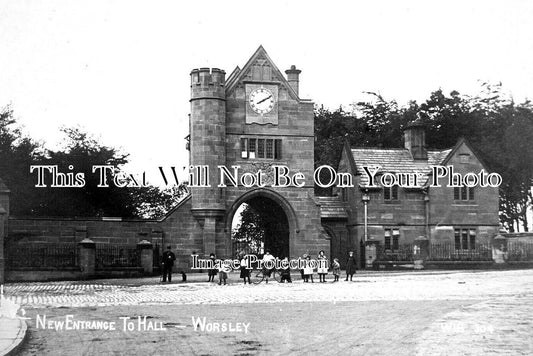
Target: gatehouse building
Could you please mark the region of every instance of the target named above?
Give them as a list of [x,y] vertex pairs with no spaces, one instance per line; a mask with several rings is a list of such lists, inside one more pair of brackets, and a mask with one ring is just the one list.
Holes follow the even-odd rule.
[[[339,172],[349,173],[355,177],[353,187],[333,189],[333,196],[323,197],[315,196],[312,182],[314,169],[314,103],[299,96],[300,70],[293,66],[282,73],[261,45],[242,68],[237,67],[228,76],[224,70],[213,68],[194,68],[190,74],[190,113],[188,143],[191,166],[207,167],[213,181],[209,187],[192,187],[189,195],[160,220],[118,219],[29,218],[9,216],[9,190],[0,182],[0,235],[11,244],[51,243],[78,243],[89,240],[96,244],[134,245],[143,240],[157,247],[172,245],[177,257],[176,270],[190,271],[191,255],[209,256],[211,252],[222,258],[230,258],[247,247],[235,243],[231,237],[235,219],[245,204],[274,222],[265,229],[262,250],[269,250],[274,256],[296,258],[305,254],[316,256],[321,249],[331,258],[338,257],[343,267],[348,251],[355,250],[361,267],[377,257],[376,245],[392,254],[421,237],[434,241],[448,242],[457,250],[468,250],[483,242],[489,243],[499,231],[498,188],[473,188],[431,187],[426,184],[415,188],[369,186],[361,167],[367,165],[381,166],[384,173],[418,173],[429,179],[432,165],[452,165],[457,172],[488,170],[466,140],[462,139],[452,148],[445,150],[431,150],[426,147],[424,128],[416,123],[404,129],[405,146],[397,149],[365,148],[344,146],[340,162],[329,163]],[[246,187],[241,184],[219,187],[216,181],[220,177],[219,166],[238,166],[241,172],[265,172],[266,187]],[[308,180],[303,187],[271,187],[272,172],[275,165],[286,166],[293,172],[302,172]]]

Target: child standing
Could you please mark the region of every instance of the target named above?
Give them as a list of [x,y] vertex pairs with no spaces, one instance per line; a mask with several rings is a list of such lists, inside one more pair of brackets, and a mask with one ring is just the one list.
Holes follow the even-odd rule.
[[248,256],[246,255],[241,259],[240,264],[240,278],[242,278],[244,282],[244,284],[246,284],[246,280],[248,280],[248,284],[251,284],[250,279],[250,271],[247,267],[248,263]]
[[221,285],[223,281],[224,286],[225,284],[226,286],[227,274],[230,270],[231,270],[229,266],[223,261],[220,262],[220,267],[218,268],[219,276],[219,283],[217,284]]
[[[306,281],[305,280],[304,268],[301,268],[300,271],[301,276],[302,280]],[[303,254],[302,257],[302,259],[304,263],[302,266],[304,266],[307,258],[307,254]]]
[[317,260],[318,264],[317,271],[319,275],[320,282],[326,282],[326,278],[325,278],[328,272],[328,263],[327,259],[323,250],[322,249],[319,253]]
[[338,258],[334,258],[332,265],[333,273],[334,277],[334,281],[332,282],[336,282],[339,281],[340,271],[340,264],[338,260]]
[[304,282],[309,282],[309,278],[310,278],[312,283],[314,283],[313,278],[313,268],[310,263],[311,261],[311,256],[309,255],[307,255],[306,259],[306,263],[303,271],[304,275]]
[[281,274],[280,272],[281,278],[280,283],[284,283],[286,280],[288,283],[292,283],[290,272],[290,267],[288,258],[287,257],[283,259],[281,266]]

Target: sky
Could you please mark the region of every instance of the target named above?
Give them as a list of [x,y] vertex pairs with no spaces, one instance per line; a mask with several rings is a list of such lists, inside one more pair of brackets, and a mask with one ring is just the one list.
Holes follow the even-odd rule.
[[130,154],[132,172],[155,171],[158,166],[188,166],[188,158],[184,138],[188,133],[190,70],[200,67],[218,67],[229,73],[238,65],[242,67],[259,46],[263,46],[282,72],[294,64],[300,69],[300,96],[332,109],[366,99],[365,91],[379,92],[386,98],[405,103],[409,100],[424,101],[432,91],[442,88],[446,93],[456,90],[464,94],[477,94],[481,81],[498,83],[519,102],[533,95],[533,1],[286,1],[97,1],[58,1],[0,0],[0,108],[10,104],[24,131],[54,149],[61,141],[60,127],[80,126],[99,137],[101,142]]

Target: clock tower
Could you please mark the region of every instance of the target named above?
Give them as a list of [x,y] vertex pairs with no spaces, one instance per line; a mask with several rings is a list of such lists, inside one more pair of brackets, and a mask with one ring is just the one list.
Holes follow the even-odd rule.
[[[190,241],[203,241],[196,251],[208,255],[213,252],[222,257],[232,257],[240,251],[250,252],[247,248],[237,244],[232,238],[233,221],[244,203],[265,216],[266,225],[264,245],[259,253],[269,250],[277,257],[298,257],[305,253],[317,254],[320,249],[329,253],[329,241],[321,226],[319,206],[314,198],[314,102],[299,97],[299,71],[294,65],[287,71],[288,79],[283,75],[261,45],[241,70],[238,66],[226,79],[225,72],[219,69],[200,68],[191,71],[190,164],[208,166],[212,187],[193,187],[190,210],[200,227],[198,231],[189,231]],[[263,172],[264,176],[264,186],[247,187],[242,184],[217,187],[220,179],[219,164],[230,169],[234,166],[239,167],[239,174]],[[302,173],[306,179],[303,187],[272,187],[275,166],[285,166],[291,173]]]

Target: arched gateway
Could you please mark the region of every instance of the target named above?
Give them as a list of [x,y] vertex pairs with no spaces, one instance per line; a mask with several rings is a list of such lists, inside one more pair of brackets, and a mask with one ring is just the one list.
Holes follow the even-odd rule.
[[[250,253],[261,255],[266,251],[270,251],[272,255],[282,258],[291,256],[290,252],[294,247],[291,248],[290,243],[299,232],[297,215],[288,201],[279,194],[274,191],[266,189],[254,189],[247,193],[243,194],[240,198],[236,200],[228,211],[225,219],[226,231],[231,231],[232,245],[233,243],[232,251],[235,256],[241,252]],[[249,209],[253,224],[261,233],[259,238],[255,238],[245,229],[239,229],[236,234],[232,229],[232,226],[239,217],[240,210],[242,210],[243,204]]]

